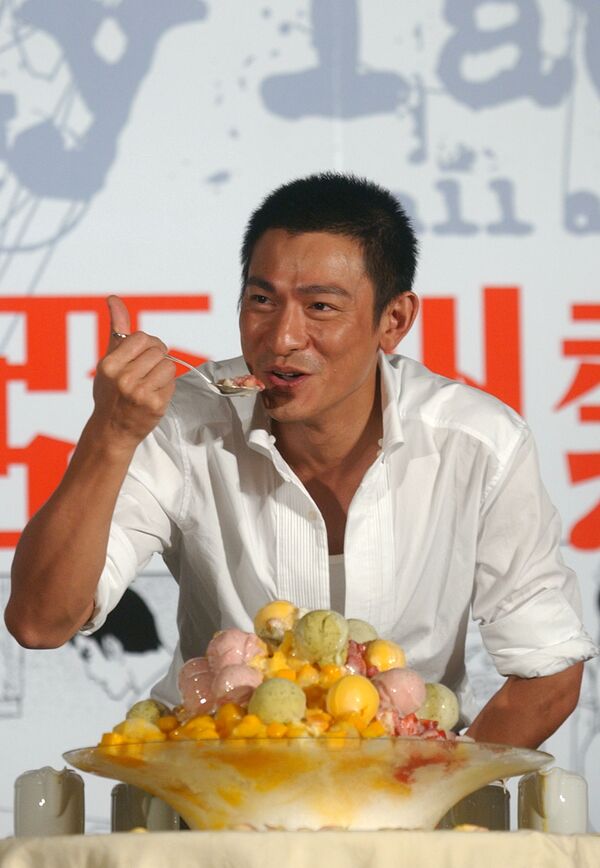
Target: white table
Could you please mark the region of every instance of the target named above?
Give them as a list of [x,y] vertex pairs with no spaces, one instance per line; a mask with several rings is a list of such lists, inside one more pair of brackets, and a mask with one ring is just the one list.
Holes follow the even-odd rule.
[[124,833],[96,836],[80,836],[0,840],[0,865],[4,868],[65,868],[161,868],[165,866],[213,868],[314,868],[363,868],[370,866],[381,868],[508,868],[600,868],[600,835],[561,836],[532,832],[466,832],[446,831],[424,832],[414,831],[352,832],[325,831],[321,832],[192,832]]

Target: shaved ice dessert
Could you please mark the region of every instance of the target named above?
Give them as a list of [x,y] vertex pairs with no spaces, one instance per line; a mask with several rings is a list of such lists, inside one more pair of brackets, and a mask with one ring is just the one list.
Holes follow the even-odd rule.
[[206,655],[188,660],[180,670],[178,682],[182,702],[172,710],[153,700],[138,701],[127,713],[128,718],[102,737],[101,746],[153,741],[197,739],[327,737],[340,739],[406,736],[455,740],[453,730],[459,719],[458,701],[452,691],[442,684],[427,684],[415,670],[406,667],[405,651],[397,643],[379,637],[373,626],[359,619],[346,619],[334,610],[303,611],[287,600],[274,600],[258,611],[254,619],[254,634],[233,627],[216,633],[207,646]]
[[79,769],[128,782],[164,799],[195,829],[323,829],[433,828],[455,802],[492,780],[539,768],[552,759],[547,754],[504,746],[480,744],[452,733],[459,719],[458,699],[442,684],[425,683],[417,671],[407,667],[404,651],[397,643],[379,637],[372,626],[363,621],[350,622],[334,611],[305,612],[286,600],[276,600],[263,607],[253,620],[256,634],[233,628],[216,633],[203,656],[188,660],[179,671],[180,704],[172,709],[151,699],[136,702],[122,722],[103,735],[99,746],[72,751],[64,756]]

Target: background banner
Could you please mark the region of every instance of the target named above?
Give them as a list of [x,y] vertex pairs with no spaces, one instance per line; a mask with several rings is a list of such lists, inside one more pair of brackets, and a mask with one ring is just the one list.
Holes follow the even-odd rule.
[[[349,170],[390,187],[413,217],[422,249],[416,289],[422,298],[421,318],[400,350],[440,372],[492,392],[524,415],[536,435],[545,482],[564,520],[564,558],[579,573],[587,628],[596,639],[600,633],[600,7],[596,0],[432,0],[427,3],[354,0],[219,0],[0,0],[0,602],[6,604],[12,551],[23,526],[56,485],[91,408],[91,379],[109,336],[104,298],[111,292],[125,296],[136,326],[157,334],[180,356],[192,362],[238,355],[239,244],[248,214],[271,189],[287,180],[321,170]],[[115,626],[96,639],[79,637],[56,651],[24,651],[0,625],[0,707],[3,775],[0,781],[0,835],[12,833],[12,785],[21,771],[46,765],[62,768],[62,751],[94,742],[151,686],[166,665],[175,640],[175,584],[155,560],[123,600],[141,633],[136,641]],[[600,831],[600,688],[598,662],[588,663],[579,709],[547,746],[562,766],[586,774],[591,788],[592,827]],[[471,633],[469,666],[482,703],[499,682],[480,646],[476,629]],[[87,780],[88,829],[107,829],[110,782]]]

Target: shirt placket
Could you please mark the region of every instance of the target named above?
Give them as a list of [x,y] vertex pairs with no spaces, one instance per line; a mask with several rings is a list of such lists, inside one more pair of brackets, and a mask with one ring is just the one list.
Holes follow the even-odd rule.
[[361,618],[373,624],[382,635],[386,635],[394,623],[396,599],[395,586],[395,551],[393,529],[392,500],[388,476],[388,465],[380,457],[364,478],[352,501],[347,518],[344,547],[346,579],[346,617]]
[[276,516],[276,582],[279,597],[293,602],[301,608],[314,609],[329,609],[330,603],[329,568],[327,530],[321,513],[301,482],[274,448],[271,452],[272,461],[282,480],[275,493]]

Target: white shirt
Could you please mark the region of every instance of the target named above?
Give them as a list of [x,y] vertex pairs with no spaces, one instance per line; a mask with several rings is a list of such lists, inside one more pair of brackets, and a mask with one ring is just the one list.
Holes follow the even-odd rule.
[[[393,639],[404,647],[408,663],[428,681],[441,681],[458,692],[464,721],[476,714],[466,680],[464,660],[465,635],[470,612],[480,625],[482,638],[500,674],[528,677],[552,674],[598,652],[580,622],[581,605],[576,579],[559,554],[560,522],[540,480],[534,444],[528,427],[515,412],[487,394],[436,375],[408,358],[380,354],[383,430],[380,453],[364,477],[350,504],[344,537],[345,615],[369,621],[382,637]],[[156,696],[173,704],[180,702],[175,677],[183,660],[202,654],[214,631],[232,626],[251,631],[253,614],[268,601],[279,597],[309,609],[330,608],[329,552],[325,522],[315,502],[279,453],[260,398],[225,399],[208,392],[194,373],[180,378],[169,412],[136,452],[114,513],[106,564],[97,589],[95,613],[84,631],[95,630],[154,552],[160,552],[180,587],[178,618],[180,641],[169,675],[156,687]],[[204,365],[215,379],[247,372],[242,359]]]

